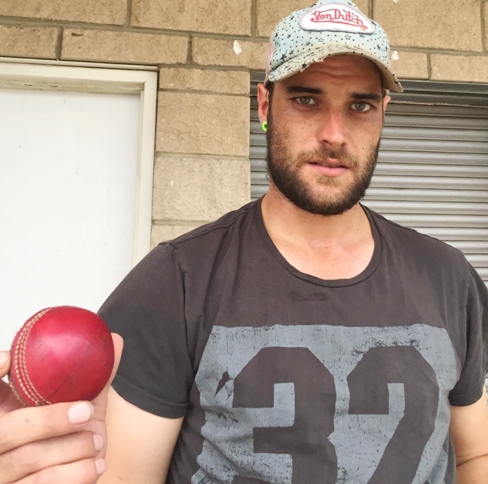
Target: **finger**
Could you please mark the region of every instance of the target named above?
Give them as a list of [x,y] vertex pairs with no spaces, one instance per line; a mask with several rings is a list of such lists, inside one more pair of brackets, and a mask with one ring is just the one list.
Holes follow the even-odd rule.
[[68,434],[81,430],[93,417],[94,410],[92,405],[88,402],[77,402],[75,403],[62,403],[40,407],[23,408],[9,413],[3,416],[0,421],[0,455],[17,447],[19,447],[28,443]]
[[[55,483],[84,484],[95,484],[100,476],[106,469],[106,465],[104,459],[95,460],[91,459],[87,459],[82,461],[48,468],[34,474],[32,474],[15,482],[15,484],[50,484]],[[0,484],[4,484],[5,481],[0,480]]]
[[122,337],[116,333],[112,333],[112,337],[114,345],[114,364],[112,372],[108,382],[104,389],[101,393],[93,402],[95,409],[96,416],[94,417],[100,420],[104,420],[105,416],[108,395],[108,391],[115,376],[121,359],[124,343]]
[[82,431],[60,437],[53,438],[28,444],[17,448],[5,454],[0,455],[1,482],[13,482],[32,474],[48,468],[61,465],[75,462],[95,457],[102,449],[104,445],[104,441],[101,435],[86,431]]
[[2,378],[8,373],[10,365],[10,351],[0,351],[0,417],[7,413],[11,411],[23,407],[13,394],[9,386],[6,382],[2,381]]
[[0,380],[0,418],[4,416],[4,415],[13,411],[24,407],[16,397],[12,391],[9,385],[5,382]]
[[114,378],[118,369],[120,362],[122,354],[124,343],[124,342],[121,336],[115,333],[112,333],[112,337],[114,345],[114,354],[115,352],[114,365],[113,370],[108,385],[110,385]]
[[8,351],[0,351],[0,379],[6,376],[9,370],[10,364],[10,352]]

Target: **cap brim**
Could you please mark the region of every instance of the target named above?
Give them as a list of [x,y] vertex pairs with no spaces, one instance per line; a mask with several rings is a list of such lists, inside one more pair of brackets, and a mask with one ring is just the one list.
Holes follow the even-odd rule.
[[272,83],[290,77],[298,72],[302,72],[313,63],[321,62],[328,57],[340,55],[358,55],[369,59],[377,65],[384,80],[384,88],[396,92],[403,92],[403,88],[397,77],[385,63],[360,44],[331,42],[327,44],[320,44],[303,54],[297,56],[282,64],[275,69],[270,71],[268,78]]

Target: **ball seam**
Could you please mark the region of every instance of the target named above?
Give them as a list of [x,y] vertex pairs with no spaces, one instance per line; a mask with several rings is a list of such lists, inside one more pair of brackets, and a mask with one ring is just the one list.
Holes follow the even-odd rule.
[[45,400],[35,387],[28,374],[26,363],[26,350],[27,340],[30,333],[34,326],[42,316],[43,316],[53,308],[48,308],[39,312],[26,324],[19,338],[18,349],[15,355],[18,364],[17,366],[19,374],[18,376],[19,382],[23,391],[30,400],[37,406],[45,405],[50,403],[49,401]]

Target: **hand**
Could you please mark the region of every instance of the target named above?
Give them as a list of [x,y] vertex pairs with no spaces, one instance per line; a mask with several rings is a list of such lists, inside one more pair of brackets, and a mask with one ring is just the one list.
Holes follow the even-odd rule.
[[[41,407],[23,408],[11,391],[9,385],[0,380],[0,480],[0,484],[27,484],[36,483],[57,484],[61,483],[80,484],[94,484],[106,468],[104,459],[105,453],[106,431],[105,419],[108,391],[119,364],[123,345],[121,337],[113,333],[115,352],[115,364],[109,383],[98,397],[91,402],[62,403]],[[10,365],[10,356],[8,352],[0,352],[0,379],[7,375]]]

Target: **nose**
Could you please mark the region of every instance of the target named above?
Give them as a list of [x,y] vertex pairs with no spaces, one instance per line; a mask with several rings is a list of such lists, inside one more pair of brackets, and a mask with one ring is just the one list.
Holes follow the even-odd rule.
[[347,127],[347,121],[343,112],[341,109],[337,109],[329,108],[320,117],[318,123],[317,132],[318,140],[329,148],[332,149],[336,149],[345,145],[346,141]]

